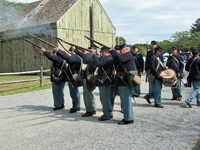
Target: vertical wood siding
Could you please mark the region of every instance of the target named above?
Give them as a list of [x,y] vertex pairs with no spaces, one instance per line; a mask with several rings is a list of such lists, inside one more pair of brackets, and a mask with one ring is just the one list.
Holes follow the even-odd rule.
[[[73,43],[86,48],[90,46],[90,41],[84,38],[84,36],[86,36],[90,37],[90,6],[94,5],[94,39],[106,45],[110,46],[115,45],[115,36],[116,32],[114,27],[98,0],[79,0],[73,7],[73,8],[66,13],[57,23],[58,27],[58,36],[63,39],[71,43]],[[69,49],[70,45],[65,45],[66,48]]]

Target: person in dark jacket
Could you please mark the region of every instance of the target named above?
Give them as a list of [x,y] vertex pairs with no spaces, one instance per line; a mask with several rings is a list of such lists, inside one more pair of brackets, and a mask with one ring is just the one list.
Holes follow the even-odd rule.
[[[51,74],[52,90],[54,102],[54,106],[53,110],[59,110],[64,108],[65,107],[64,104],[65,103],[64,96],[64,90],[65,84],[67,80],[67,78],[65,74],[64,73],[63,78],[61,82],[56,82],[52,79],[52,75]],[[54,54],[52,56],[48,51],[43,48],[42,47],[41,51],[45,52],[43,53],[49,60],[53,62],[53,66],[51,67],[54,67],[55,72],[60,72],[62,67],[66,67],[64,66],[65,64],[64,59],[63,59],[57,55],[56,56],[56,52],[52,53]]]
[[[95,101],[94,92],[95,87],[93,87],[95,85],[90,85],[88,80],[88,76],[90,75],[94,75],[95,69],[96,71],[96,66],[92,58],[93,55],[96,55],[97,47],[93,44],[87,49],[91,49],[90,54],[86,54],[82,52],[81,52],[77,49],[75,49],[75,53],[81,57],[83,58],[83,63],[87,65],[83,73],[83,97],[86,109],[86,113],[81,116],[83,117],[94,116],[92,115],[96,114],[96,105]],[[93,86],[92,87],[88,87],[91,86]]]
[[[138,72],[138,75],[141,79],[141,74],[143,73],[144,69],[144,60],[142,54],[138,53],[138,49],[137,46],[133,45],[132,47],[132,51],[135,62],[136,68]],[[134,90],[133,96],[138,97],[139,97],[141,93],[140,89],[140,85],[138,85],[132,88],[133,92]]]
[[[145,64],[145,71],[147,75],[147,79],[150,74],[151,69],[150,66],[150,62],[152,61],[150,61],[152,56],[154,55],[154,50],[156,46],[157,48],[157,42],[155,41],[151,41],[151,49],[147,52]],[[149,83],[149,92],[151,92],[154,88],[153,83],[148,81]],[[164,61],[163,56],[163,52],[161,52],[160,59],[163,64]]]
[[173,97],[172,98],[171,100],[174,100],[181,101],[182,96],[181,93],[181,74],[183,74],[184,64],[184,60],[182,56],[177,54],[178,50],[176,46],[172,46],[171,48],[172,56],[169,57],[166,64],[168,67],[174,69],[176,72],[177,81],[176,85],[171,88]]
[[[114,101],[117,94],[119,93],[118,86],[114,85],[111,85],[110,90],[111,88],[110,97],[112,107],[112,111],[114,107]],[[113,73],[114,79],[116,76],[116,72],[119,62],[118,64],[118,59],[113,57],[113,67],[114,67],[113,71],[112,75]],[[120,45],[116,45],[115,47],[115,51],[120,55]]]
[[122,44],[120,48],[120,55],[116,52],[114,50],[110,49],[109,50],[112,56],[118,60],[119,64],[117,68],[117,73],[115,81],[116,85],[119,89],[120,99],[121,97],[121,103],[123,111],[124,119],[123,119],[117,123],[119,124],[129,124],[134,122],[134,115],[132,106],[131,93],[132,89],[129,85],[128,79],[129,77],[127,73],[126,75],[125,69],[128,71],[135,71],[137,72],[134,64],[134,60],[133,56],[130,51],[130,47],[126,44]]
[[73,83],[71,81],[73,81],[74,80],[73,75],[77,73],[78,74],[79,74],[81,67],[81,57],[75,54],[77,53],[74,52],[75,48],[76,47],[72,47],[68,50],[71,52],[71,56],[68,56],[63,53],[62,52],[57,49],[59,48],[54,48],[55,51],[57,51],[57,55],[64,59],[65,59],[68,64],[67,70],[68,76],[70,80],[70,81],[68,81],[69,90],[70,92],[70,97],[71,95],[73,105],[69,112],[72,113],[76,113],[74,112],[80,111],[80,93],[78,87],[74,87]]
[[197,106],[200,106],[200,61],[199,56],[200,50],[198,48],[194,48],[192,52],[193,56],[193,57],[189,59],[187,63],[186,62],[185,70],[189,72],[189,77],[188,75],[189,81],[190,82],[191,82],[193,86],[193,90],[189,96],[185,101],[186,104],[191,108],[192,108],[191,103],[193,100],[195,96],[197,100]]
[[110,120],[108,119],[113,118],[112,107],[111,108],[110,93],[110,87],[112,82],[112,78],[113,64],[113,59],[111,55],[110,55],[108,50],[106,47],[102,47],[101,49],[102,57],[100,58],[97,57],[97,55],[93,55],[94,64],[98,67],[98,73],[96,81],[96,86],[98,86],[99,87],[100,99],[101,102],[103,107],[103,115],[97,120],[101,121]]
[[155,77],[154,84],[154,90],[149,93],[143,97],[147,100],[147,101],[150,105],[151,104],[150,99],[150,98],[154,96],[155,97],[154,101],[155,105],[153,106],[160,108],[164,108],[163,104],[162,106],[161,103],[161,97],[162,83],[162,79],[161,70],[166,69],[168,69],[168,67],[164,67],[160,59],[160,56],[162,52],[162,48],[159,46],[158,46],[154,49],[155,55],[152,56],[150,62],[150,67],[152,75]]

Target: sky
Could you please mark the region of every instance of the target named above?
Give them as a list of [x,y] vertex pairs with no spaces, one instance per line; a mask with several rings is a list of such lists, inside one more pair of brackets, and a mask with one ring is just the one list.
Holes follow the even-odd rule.
[[[174,40],[171,37],[173,33],[178,32],[189,31],[192,25],[200,16],[200,1],[196,0],[136,0],[99,0],[116,29],[116,35],[124,38],[127,44],[145,43],[149,43],[153,40],[159,41],[168,40]],[[25,2],[30,3],[38,0],[8,0],[10,1],[21,2]]]

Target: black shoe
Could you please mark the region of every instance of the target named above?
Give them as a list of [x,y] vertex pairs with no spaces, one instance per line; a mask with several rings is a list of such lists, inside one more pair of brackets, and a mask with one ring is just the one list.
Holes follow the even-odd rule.
[[188,108],[192,108],[191,104],[186,101],[184,102],[190,107]]
[[93,109],[93,115],[97,114],[96,113],[95,109],[94,111]]
[[86,112],[86,113],[82,115],[82,117],[86,117],[93,116],[93,112]]
[[70,113],[74,113],[78,111],[80,111],[80,107],[78,108],[71,108],[69,112]]
[[113,118],[113,115],[111,115],[110,118]]
[[99,121],[105,121],[110,119],[106,119],[102,117],[98,118]]
[[134,120],[129,121],[125,121],[123,118],[122,120],[117,123],[121,125],[134,123]]
[[164,108],[164,106],[160,104],[156,104],[153,106],[160,108]]
[[65,108],[65,106],[63,104],[61,107],[56,107],[52,109],[54,110],[59,110]]
[[149,104],[151,104],[150,97],[148,94],[143,97],[146,99]]
[[173,98],[170,100],[177,100],[177,98]]

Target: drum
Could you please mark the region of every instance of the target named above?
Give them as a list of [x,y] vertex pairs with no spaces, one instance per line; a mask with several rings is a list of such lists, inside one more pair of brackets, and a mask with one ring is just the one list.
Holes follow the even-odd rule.
[[177,83],[177,79],[175,70],[173,69],[168,69],[166,70],[162,70],[161,73],[162,77],[163,75],[163,79],[161,80],[163,80],[163,84],[168,87],[172,87],[173,86]]

